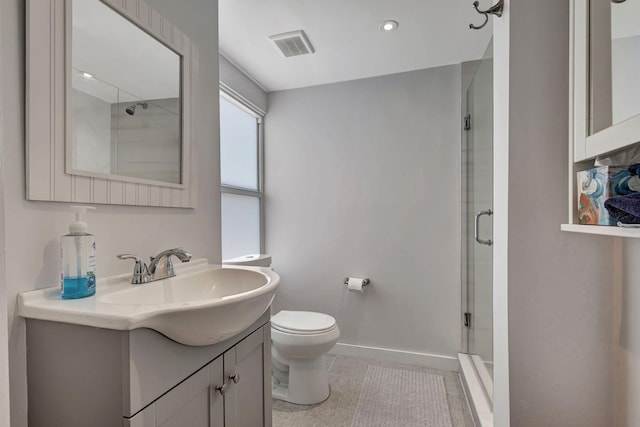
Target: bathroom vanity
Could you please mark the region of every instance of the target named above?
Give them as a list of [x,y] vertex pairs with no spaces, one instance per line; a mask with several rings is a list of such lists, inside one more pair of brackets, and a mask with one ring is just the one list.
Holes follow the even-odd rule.
[[222,342],[207,346],[188,346],[177,343],[148,328],[121,331],[27,318],[27,352],[29,424],[33,426],[74,426],[111,427],[121,425],[130,427],[175,426],[271,426],[270,324],[268,310],[254,323],[239,334]]
[[72,300],[61,300],[59,287],[24,292],[18,296],[18,312],[26,321],[29,424],[33,426],[98,427],[209,426],[245,427],[271,426],[271,342],[270,307],[280,277],[269,268],[211,265],[204,258],[175,266],[175,276],[140,284],[131,284],[132,276],[126,274],[98,279],[95,296]]

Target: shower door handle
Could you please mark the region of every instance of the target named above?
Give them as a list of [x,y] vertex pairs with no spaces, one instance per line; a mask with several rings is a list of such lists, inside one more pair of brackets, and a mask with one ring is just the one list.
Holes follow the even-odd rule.
[[481,216],[486,215],[491,216],[493,213],[491,209],[480,211],[479,212],[475,214],[475,219],[474,236],[477,243],[492,246],[493,243],[491,239],[485,240],[480,239],[479,234],[479,221]]

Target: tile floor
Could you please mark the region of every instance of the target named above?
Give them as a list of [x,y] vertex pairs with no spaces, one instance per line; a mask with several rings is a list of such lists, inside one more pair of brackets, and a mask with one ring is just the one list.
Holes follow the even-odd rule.
[[372,365],[423,372],[444,376],[448,402],[453,427],[472,427],[474,426],[458,372],[442,371],[414,366],[391,363],[340,355],[326,355],[329,368],[329,379],[332,391],[330,397],[324,402],[314,405],[296,405],[278,400],[273,400],[273,427],[350,427],[357,405],[360,391],[367,371],[368,365]]

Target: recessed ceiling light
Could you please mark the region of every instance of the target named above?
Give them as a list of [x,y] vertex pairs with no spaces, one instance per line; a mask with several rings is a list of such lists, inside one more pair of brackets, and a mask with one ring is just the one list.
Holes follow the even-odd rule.
[[87,79],[92,79],[93,77],[93,75],[87,72],[81,71],[79,71],[79,74],[83,77]]
[[392,31],[398,28],[398,22],[393,20],[388,20],[384,21],[380,24],[379,29],[384,32],[387,32]]

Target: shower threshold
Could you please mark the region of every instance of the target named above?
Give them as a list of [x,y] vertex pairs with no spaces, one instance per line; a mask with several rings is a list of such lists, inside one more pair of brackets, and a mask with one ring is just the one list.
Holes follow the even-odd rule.
[[492,403],[483,384],[482,376],[478,371],[472,359],[473,355],[458,353],[458,358],[460,365],[460,369],[463,385],[468,398],[473,418],[477,427],[493,427],[493,420]]

